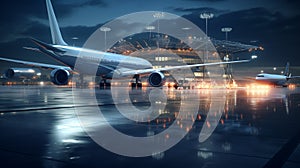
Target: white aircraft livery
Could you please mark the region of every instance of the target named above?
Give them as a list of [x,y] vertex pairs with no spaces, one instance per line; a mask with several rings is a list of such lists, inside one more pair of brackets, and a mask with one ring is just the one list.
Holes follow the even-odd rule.
[[[112,75],[116,72],[120,78],[135,78],[137,83],[141,75],[148,75],[148,81],[151,87],[159,87],[163,85],[165,79],[164,72],[169,71],[174,69],[178,69],[216,65],[248,62],[252,59],[246,60],[231,61],[225,62],[220,62],[197,64],[177,66],[154,69],[151,63],[145,59],[123,55],[113,53],[105,52],[72,46],[69,46],[64,40],[61,34],[55,14],[50,0],[46,0],[47,9],[52,39],[52,44],[48,44],[35,39],[31,39],[39,48],[25,48],[41,52],[53,58],[63,65],[56,65],[34,62],[13,59],[3,58],[0,57],[0,60],[22,64],[34,67],[53,69],[50,74],[52,82],[57,85],[66,85],[70,79],[70,74],[75,73],[89,75],[94,75],[96,74],[90,74],[84,69],[74,69],[76,61],[80,52],[84,52],[87,62],[91,66],[95,66],[95,60],[97,57],[101,58],[101,63],[97,64],[98,68],[96,76],[100,76],[105,81],[112,78]],[[10,72],[10,76],[13,76],[13,72]],[[85,66],[89,68],[89,65]]]
[[284,71],[283,75],[275,74],[262,73],[257,75],[255,79],[257,81],[262,83],[271,84],[273,85],[286,87],[287,85],[288,80],[295,78],[300,78],[300,76],[292,76],[290,72],[289,74],[289,63],[288,61],[286,65],[285,72]]

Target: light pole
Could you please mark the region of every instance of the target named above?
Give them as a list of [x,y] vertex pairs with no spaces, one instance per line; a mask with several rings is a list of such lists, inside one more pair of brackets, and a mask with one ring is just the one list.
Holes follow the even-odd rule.
[[[229,66],[229,64],[227,64],[226,69],[227,78],[230,80],[230,83],[233,82],[232,75],[232,66]],[[225,33],[225,37],[227,43],[228,40],[228,33],[232,31],[232,28],[230,27],[225,27],[220,30],[224,33]],[[229,58],[228,49],[226,46],[226,52],[225,61],[229,61]]]
[[180,28],[184,31],[185,31],[185,36],[187,36],[183,38],[187,38],[188,40],[189,37],[187,32],[192,28],[189,27],[182,27],[184,28]]
[[72,37],[72,39],[74,42],[73,41],[73,46],[75,46],[75,41],[79,39],[78,37]]
[[149,35],[149,41],[151,38],[151,33],[153,29],[154,31],[155,27],[156,26],[148,26],[144,29],[149,30],[150,34]]
[[[157,12],[153,14],[153,17],[157,19],[157,34],[158,32],[157,37],[157,47],[158,49],[160,48],[159,43],[159,36],[160,38],[159,33],[159,22],[160,18],[163,18],[164,17],[164,13],[162,12]],[[159,55],[159,50],[158,51],[157,55]]]
[[[228,33],[232,31],[232,28],[230,27],[225,27],[220,30],[224,33],[225,33],[225,37],[227,43],[228,40]],[[226,60],[227,62],[229,58],[228,57],[228,51],[226,46]]]
[[232,28],[230,27],[225,27],[220,30],[225,33],[225,38],[227,42],[228,40],[228,33],[232,31]]
[[106,45],[107,41],[106,43],[107,39],[106,33],[112,30],[110,29],[112,28],[106,27],[101,27],[100,30],[101,31],[105,32],[104,33],[104,38],[105,42],[104,40],[105,44],[105,49],[104,47],[105,51],[107,50]]
[[[201,14],[200,13],[200,17],[201,19],[205,19],[206,28],[205,32],[207,37],[207,42],[205,42],[205,50],[207,59],[208,59],[208,55],[207,44],[209,40],[208,33],[208,19],[212,19],[214,15],[213,13],[206,12]],[[205,66],[203,66],[203,80],[204,82],[205,74]],[[203,64],[205,61],[205,57],[203,53]]]
[[208,37],[208,19],[212,19],[214,15],[213,13],[209,13],[205,12],[205,13],[200,14],[200,18],[203,19],[205,19],[206,25],[206,34]]
[[158,12],[154,14],[153,13],[153,17],[158,19],[157,25],[158,23],[157,27],[158,32],[159,34],[159,19],[164,17],[164,13],[162,12]]

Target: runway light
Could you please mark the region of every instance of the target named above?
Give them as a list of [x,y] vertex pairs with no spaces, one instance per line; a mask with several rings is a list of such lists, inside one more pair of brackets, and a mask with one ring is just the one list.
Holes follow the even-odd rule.
[[220,121],[223,126],[224,124],[224,120],[222,118]]
[[253,55],[252,54],[251,59],[257,59],[258,56],[257,55]]
[[189,132],[190,130],[190,128],[188,127],[186,127],[186,132]]
[[80,143],[82,143],[84,142],[79,140],[73,139],[63,139],[62,142],[65,143],[78,143],[76,144]]
[[197,116],[198,121],[199,120],[201,120],[201,115],[199,113]]
[[236,80],[233,80],[232,83],[227,84],[226,87],[227,88],[229,89],[238,88],[238,84],[234,81]]
[[92,81],[88,83],[88,87],[90,88],[95,87],[95,82],[92,82]]
[[247,96],[248,94],[260,96],[264,96],[268,94],[271,87],[270,85],[253,84],[252,84],[248,85],[246,85],[247,92]]
[[295,84],[292,84],[288,85],[288,87],[290,90],[294,90],[296,87],[296,85]]
[[209,129],[211,126],[211,125],[209,121],[207,121],[206,124]]

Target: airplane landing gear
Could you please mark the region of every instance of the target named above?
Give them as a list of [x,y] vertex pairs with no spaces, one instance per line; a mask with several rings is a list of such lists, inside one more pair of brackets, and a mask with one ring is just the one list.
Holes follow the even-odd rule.
[[107,79],[103,79],[101,80],[99,85],[100,89],[109,89],[111,87],[111,83],[106,81],[108,80]]
[[142,84],[140,78],[140,76],[139,75],[135,75],[133,78],[135,79],[135,82],[132,82],[131,85],[132,88],[142,88]]

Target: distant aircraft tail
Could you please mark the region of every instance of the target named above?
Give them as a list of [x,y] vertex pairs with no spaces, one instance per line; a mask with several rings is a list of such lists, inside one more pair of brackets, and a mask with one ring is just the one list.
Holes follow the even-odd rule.
[[285,76],[289,76],[290,75],[289,72],[289,66],[290,66],[289,62],[287,62],[286,67],[284,73]]
[[46,0],[46,3],[48,15],[50,27],[52,39],[52,43],[54,44],[61,45],[67,45],[67,43],[63,40],[57,20],[53,9],[52,4],[50,0]]

